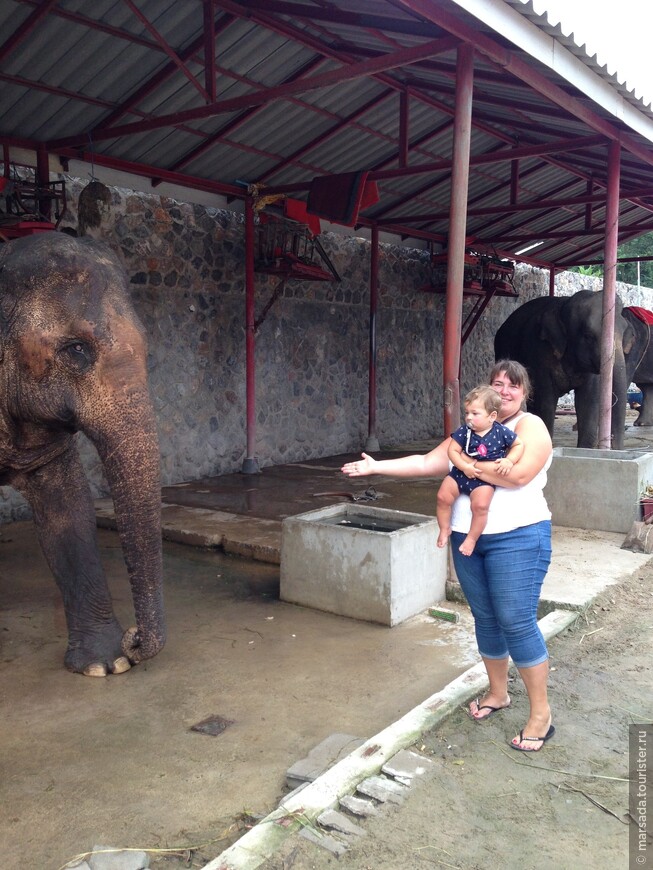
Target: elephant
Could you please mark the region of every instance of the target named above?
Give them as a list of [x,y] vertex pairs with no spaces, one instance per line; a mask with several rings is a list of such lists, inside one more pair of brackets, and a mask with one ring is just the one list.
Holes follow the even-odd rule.
[[[166,630],[162,590],[162,562],[160,459],[156,422],[148,388],[146,335],[130,301],[126,274],[114,252],[91,238],[77,239],[58,231],[47,231],[0,244],[0,485],[11,486],[25,497],[31,508],[39,544],[62,595],[69,637],[63,663],[70,671],[90,676],[124,673],[134,664],[156,655],[165,644]],[[136,625],[124,632],[116,617],[99,553],[93,497],[76,446],[76,432],[83,432],[98,450],[113,498],[117,525],[132,592]]]
[[[595,448],[598,440],[600,356],[603,313],[603,291],[582,290],[569,297],[539,297],[523,304],[507,318],[495,335],[495,359],[512,358],[525,365],[533,382],[533,395],[528,404],[529,409],[541,417],[552,436],[556,408],[559,397],[574,389],[578,432],[577,447]],[[623,450],[628,379],[626,368],[626,360],[632,349],[635,337],[632,327],[622,314],[622,301],[617,296],[615,314],[612,424],[612,447]]]
[[638,416],[634,423],[635,426],[653,426],[653,345],[651,331],[651,326],[639,318],[633,307],[624,307],[623,312],[623,317],[630,325],[634,334],[634,343],[626,358],[627,377],[628,383],[635,382],[642,393],[643,398]]

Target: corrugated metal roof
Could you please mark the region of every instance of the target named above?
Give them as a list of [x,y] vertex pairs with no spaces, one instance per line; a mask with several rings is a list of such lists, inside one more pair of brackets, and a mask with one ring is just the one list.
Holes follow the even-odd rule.
[[[615,65],[600,62],[596,51],[585,42],[569,27],[563,27],[562,22],[558,22],[546,9],[546,3],[538,3],[542,11],[536,11],[533,0],[505,0],[509,4],[517,9],[521,15],[530,19],[540,28],[551,35],[569,51],[582,60],[587,67],[610,81],[623,96],[638,107],[645,106],[651,111],[651,98],[644,99],[640,96],[645,84],[650,95],[649,82],[627,81]],[[611,14],[615,16],[623,13],[617,6]],[[596,14],[606,14],[605,8],[601,9],[597,6]],[[634,27],[638,27],[638,22],[633,22]]]
[[[34,0],[2,0],[0,7],[0,139],[10,154],[16,146],[35,148],[44,143],[50,153],[183,184],[232,194],[246,183],[293,188],[290,195],[303,199],[313,177],[364,169],[377,175],[381,200],[359,216],[363,226],[374,222],[409,239],[446,239],[451,188],[450,168],[440,164],[421,174],[388,174],[402,166],[400,143],[406,138],[408,168],[451,160],[458,46],[466,41],[475,47],[468,230],[471,244],[482,244],[512,255],[536,236],[542,239],[536,260],[561,264],[601,254],[604,204],[597,199],[590,215],[582,198],[606,192],[608,140],[623,137],[621,226],[624,238],[653,228],[653,112],[570,37],[521,0],[365,0],[335,0],[326,6],[313,0],[214,0],[212,34],[207,34],[202,5],[195,0],[61,1],[48,7]],[[566,140],[593,136],[598,129],[604,137],[571,151],[563,147]],[[521,148],[517,174],[506,153]],[[501,161],[479,162],[499,149]],[[548,63],[546,52],[553,45],[556,63]],[[542,152],[551,143],[561,143],[558,152]],[[570,60],[568,78],[559,71]],[[214,39],[213,56],[204,54]],[[408,105],[402,129],[402,104]],[[528,200],[539,207],[525,211]]]

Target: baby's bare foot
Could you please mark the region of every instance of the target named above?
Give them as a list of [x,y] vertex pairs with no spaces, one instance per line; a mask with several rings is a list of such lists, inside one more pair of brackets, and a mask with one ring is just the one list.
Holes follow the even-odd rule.
[[462,543],[459,548],[459,550],[463,555],[470,556],[474,551],[476,543],[476,539],[470,538],[468,535]]

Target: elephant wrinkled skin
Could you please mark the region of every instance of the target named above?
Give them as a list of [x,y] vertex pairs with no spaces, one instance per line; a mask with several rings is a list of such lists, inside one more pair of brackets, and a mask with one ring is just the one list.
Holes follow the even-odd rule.
[[[578,431],[577,447],[595,448],[598,442],[600,358],[603,317],[603,291],[597,292],[582,290],[569,297],[539,297],[523,304],[512,313],[497,331],[495,338],[495,359],[512,358],[525,365],[533,381],[533,393],[528,409],[541,416],[552,435],[558,398],[574,389]],[[616,449],[623,449],[628,382],[626,360],[633,347],[634,335],[632,327],[622,314],[622,302],[616,298],[613,357],[612,447]]]
[[[166,635],[162,593],[162,553],[160,511],[160,461],[155,419],[148,392],[144,331],[131,305],[124,270],[111,250],[89,238],[75,239],[61,233],[48,232],[0,245],[0,485],[10,485],[24,495],[32,509],[40,544],[62,594],[68,629],[68,646],[64,661],[69,670],[93,676],[124,672],[133,664],[156,655],[164,645]],[[115,616],[98,549],[93,499],[75,445],[75,432],[83,432],[95,446],[102,461],[114,502],[117,524],[132,590],[137,627],[124,633]]]

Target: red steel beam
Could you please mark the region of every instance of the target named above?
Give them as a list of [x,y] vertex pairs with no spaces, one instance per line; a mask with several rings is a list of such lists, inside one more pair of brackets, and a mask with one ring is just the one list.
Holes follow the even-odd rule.
[[[92,18],[80,14],[76,12],[72,12],[56,5],[55,7],[51,9],[51,14],[54,15],[96,31],[103,32],[114,37],[157,51],[163,51],[157,43],[145,38]],[[18,2],[37,7],[41,4],[42,0],[18,0]]]
[[133,0],[122,0],[132,13],[141,23],[148,32],[173,63],[183,74],[187,79],[198,91],[205,101],[210,102],[209,95],[205,89],[177,54],[149,20],[134,3]]
[[[211,148],[219,141],[228,141],[227,136],[251,118],[256,112],[260,110],[260,107],[255,107],[244,111],[214,134],[207,136],[204,142],[185,154],[171,165],[169,169],[173,171],[178,171]],[[298,73],[288,78],[288,81],[292,81],[300,75],[314,68],[321,60],[317,61],[313,59],[303,66]],[[240,147],[230,142],[231,147]]]
[[257,177],[257,183],[262,183],[268,180],[271,176],[285,168],[288,164],[296,161],[309,151],[321,144],[327,141],[351,123],[373,108],[379,105],[387,99],[391,92],[388,90],[378,97],[376,97],[369,101],[363,106],[343,118],[326,132],[312,140],[305,145],[288,155],[282,163],[278,163]]
[[[573,260],[597,256],[596,251],[603,249],[604,235],[602,231],[599,235],[585,237],[582,247],[579,246],[573,255]],[[538,250],[544,254],[548,251],[554,250],[559,246],[560,242],[555,240],[551,240],[544,243]],[[620,220],[624,220],[636,210],[637,206],[630,204],[626,207],[621,209]],[[560,254],[555,257],[556,265],[561,268],[565,268],[568,260],[572,255],[566,254],[562,256]],[[642,230],[629,234],[624,234],[622,242],[642,234]],[[605,221],[603,220],[601,224],[604,232]],[[563,225],[564,221],[558,224],[557,226]]]
[[[369,76],[409,64],[422,57],[431,56],[451,47],[450,39],[431,41],[422,45],[401,49],[370,61],[350,64],[329,72],[270,88],[262,88],[254,92],[214,103],[208,106],[193,108],[147,120],[95,131],[94,140],[99,141],[147,131],[190,121],[200,120],[220,114],[258,106],[306,92]],[[77,135],[49,142],[49,147],[54,150],[64,147],[74,147],[85,142],[85,135]]]
[[[535,146],[526,146],[516,149],[506,149],[470,156],[469,161],[470,165],[484,165],[506,161],[524,157],[533,157],[591,147],[605,142],[605,137],[598,135],[586,137],[578,137]],[[371,180],[377,180],[430,173],[436,171],[452,169],[455,162],[455,156],[453,160],[440,160],[414,166],[372,171],[367,177]],[[310,187],[311,181],[274,186],[268,192],[279,193],[306,190]]]
[[42,0],[37,7],[14,32],[0,47],[0,63],[4,61],[30,34],[48,14],[52,8],[57,4],[58,0]]
[[[438,35],[436,28],[425,23],[394,17],[368,13],[363,11],[357,12],[338,9],[334,4],[324,8],[285,2],[277,0],[239,0],[243,10],[255,10],[266,13],[273,14],[287,15],[295,19],[303,19],[311,21],[326,21],[331,24],[338,24],[355,27],[385,31],[389,33],[399,33],[424,37]],[[217,4],[221,5],[220,0],[216,0]]]
[[[509,243],[515,243],[519,245],[531,242],[542,241],[549,239],[566,240],[587,237],[603,237],[606,227],[598,227],[588,231],[584,230],[554,231],[545,229],[538,233],[525,233],[518,235],[499,235],[495,240],[497,244],[505,245]],[[653,223],[637,223],[619,229],[619,234],[631,233],[635,235],[653,231]],[[494,240],[482,239],[474,240],[481,244],[492,245]]]
[[[544,209],[563,208],[575,205],[598,203],[605,203],[607,196],[606,191],[596,194],[589,194],[561,199],[543,199],[504,205],[473,208],[468,209],[467,216],[481,216]],[[395,219],[406,223],[422,221],[434,221],[448,218],[448,212],[438,212],[419,215],[407,215],[399,216]],[[644,196],[653,196],[653,187],[647,187],[628,192],[623,190],[620,195],[621,200],[630,200]]]
[[[56,152],[59,157],[71,160],[77,160],[144,177],[150,179],[154,172],[160,180],[190,188],[229,197],[243,198],[244,192],[242,187],[186,174],[173,172],[146,164],[115,158],[95,152],[80,151],[76,149],[61,149]],[[24,143],[19,146],[33,148],[34,142],[28,145]]]
[[[139,87],[136,92],[97,125],[93,132],[98,129],[103,129],[110,126],[121,117],[130,112],[134,112],[134,107],[153,92],[176,72],[177,68],[174,63],[170,62]],[[205,41],[204,34],[193,42],[187,49],[179,53],[179,57],[185,62],[205,47]],[[220,22],[216,30],[218,34],[234,20],[230,16]]]
[[[640,262],[649,262],[653,261],[653,256],[640,256],[638,257],[620,257],[616,259],[617,264],[621,263]],[[569,265],[603,265],[605,260],[601,259],[599,260],[586,260],[582,262],[574,263]]]

